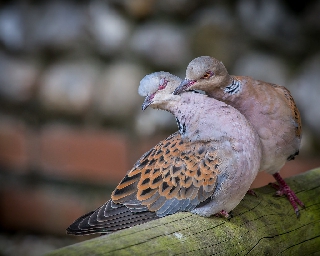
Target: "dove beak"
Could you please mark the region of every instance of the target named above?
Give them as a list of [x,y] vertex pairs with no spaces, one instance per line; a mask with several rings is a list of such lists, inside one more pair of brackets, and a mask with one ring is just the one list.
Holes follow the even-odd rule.
[[184,79],[179,86],[175,89],[173,93],[174,95],[178,95],[185,91],[187,91],[189,87],[195,83],[195,81],[194,80]]
[[142,109],[143,111],[153,102],[154,94],[153,94],[146,96],[144,101],[142,105]]

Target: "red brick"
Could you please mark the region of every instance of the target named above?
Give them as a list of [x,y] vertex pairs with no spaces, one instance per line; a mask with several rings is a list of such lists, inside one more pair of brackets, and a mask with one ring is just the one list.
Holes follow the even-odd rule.
[[1,165],[20,172],[24,172],[28,169],[29,165],[30,157],[29,152],[29,140],[30,132],[24,123],[18,120],[14,120],[2,119],[0,122],[0,163]]
[[[313,158],[298,156],[295,160],[287,162],[283,168],[281,169],[280,173],[283,178],[285,178],[299,174],[320,166],[320,158],[318,157],[311,157]],[[272,175],[268,174],[264,172],[260,172],[253,183],[251,187],[254,188],[260,187],[266,185],[271,182],[275,182],[275,180]]]
[[64,235],[66,234],[65,230],[73,221],[82,215],[96,208],[109,199],[107,195],[106,198],[96,197],[92,198],[83,198],[79,195],[75,193],[70,193],[70,190],[60,190],[49,187],[39,186],[35,188],[27,187],[7,187],[0,190],[0,202],[1,206],[0,213],[1,218],[0,219],[1,226],[9,230],[18,231],[30,231],[37,232],[60,235]]
[[128,168],[128,142],[125,135],[117,132],[96,130],[75,129],[58,126],[51,126],[42,129],[40,136],[40,140],[38,164],[38,168],[48,174],[63,178],[74,179],[98,183],[117,183],[122,179]]

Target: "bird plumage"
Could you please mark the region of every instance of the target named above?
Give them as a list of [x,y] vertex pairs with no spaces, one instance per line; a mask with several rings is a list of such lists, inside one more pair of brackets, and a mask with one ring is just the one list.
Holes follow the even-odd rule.
[[[186,71],[186,78],[173,93],[178,94],[184,91],[197,89],[205,91],[208,96],[223,101],[239,110],[252,124],[260,137],[262,145],[262,152],[261,169],[273,175],[280,184],[284,182],[280,176],[279,172],[287,160],[292,160],[298,154],[301,140],[301,120],[299,111],[288,89],[282,86],[257,80],[246,76],[235,76],[229,75],[222,62],[209,56],[204,56],[193,59],[189,64]],[[289,193],[288,198],[295,197],[294,201],[290,201],[297,213],[297,206],[295,202],[303,206],[302,202],[296,197],[293,191],[286,186],[286,189]]]
[[213,100],[204,95],[190,92],[178,96],[171,94],[180,83],[180,79],[166,72],[159,72],[146,76],[140,83],[139,92],[145,97],[144,108],[149,106],[168,111],[176,117],[183,128],[159,143],[143,155],[134,165],[114,190],[109,201],[98,209],[79,218],[67,229],[68,233],[73,234],[108,233],[172,214],[183,211],[189,211],[204,216],[210,216],[222,211],[229,212],[237,206],[246,193],[254,179],[260,167],[261,147],[259,138],[251,125],[240,112],[225,103]]

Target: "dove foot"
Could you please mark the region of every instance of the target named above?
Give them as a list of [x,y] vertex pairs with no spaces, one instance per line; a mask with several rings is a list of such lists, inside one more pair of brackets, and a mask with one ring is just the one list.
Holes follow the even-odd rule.
[[300,215],[298,205],[299,205],[303,208],[305,208],[305,205],[303,203],[296,195],[286,183],[280,175],[279,173],[276,173],[272,175],[275,178],[279,185],[275,184],[271,184],[277,191],[275,195],[277,196],[281,196],[285,195],[288,199],[294,210],[298,218]]
[[257,195],[254,190],[250,189],[246,192],[246,194],[257,197]]
[[220,211],[220,212],[215,214],[214,216],[219,217],[223,217],[229,220],[232,218],[232,214],[230,214],[224,210]]

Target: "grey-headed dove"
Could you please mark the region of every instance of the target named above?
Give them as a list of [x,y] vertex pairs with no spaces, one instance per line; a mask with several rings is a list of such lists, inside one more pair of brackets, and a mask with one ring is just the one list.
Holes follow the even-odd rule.
[[239,204],[255,178],[260,168],[261,148],[260,139],[252,126],[240,112],[225,103],[210,98],[202,94],[191,92],[175,95],[171,94],[180,83],[181,79],[166,72],[158,72],[146,76],[140,81],[139,93],[146,98],[141,108],[151,107],[168,111],[176,117],[179,127],[179,131],[160,142],[141,157],[126,175],[112,193],[110,200],[96,210],[82,216],[69,226],[66,233],[78,235],[97,233],[109,233],[182,211],[187,211],[207,217],[219,213],[225,216]]
[[278,183],[276,195],[286,195],[298,217],[299,213],[298,205],[304,207],[304,205],[290,188],[279,174],[280,170],[288,160],[293,160],[297,154],[298,156],[301,139],[301,121],[299,111],[288,89],[282,86],[257,80],[246,76],[235,76],[229,75],[223,63],[213,57],[207,56],[201,56],[191,61],[187,67],[185,80],[181,84],[175,91],[174,94],[178,94],[184,91],[197,89],[205,91],[208,96],[223,101],[239,110],[252,124],[256,130],[261,140],[262,146],[262,160],[261,169],[272,175]]

